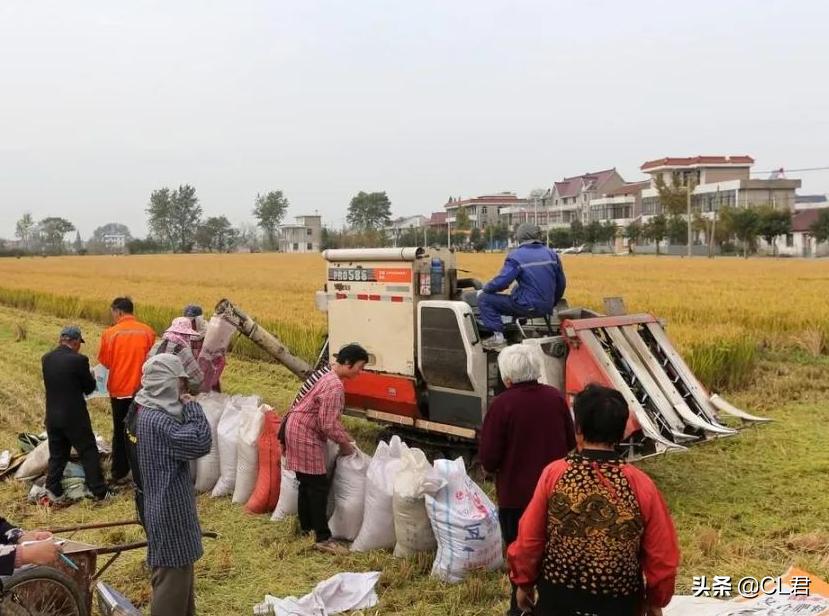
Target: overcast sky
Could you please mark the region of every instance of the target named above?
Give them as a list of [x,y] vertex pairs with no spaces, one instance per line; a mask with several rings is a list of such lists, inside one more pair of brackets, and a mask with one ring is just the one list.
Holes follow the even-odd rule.
[[[689,3],[621,1],[356,0],[342,1],[56,1],[2,0],[0,12],[0,237],[12,237],[16,219],[27,209],[38,219],[52,214],[70,218],[86,238],[96,226],[111,221],[126,223],[137,236],[146,232],[144,209],[153,188],[193,183],[207,216],[224,214],[234,223],[249,220],[255,193],[282,188],[291,203],[290,216],[319,211],[327,222],[340,225],[351,197],[360,190],[387,190],[396,215],[438,211],[448,197],[509,190],[522,194],[569,175],[616,166],[627,180],[639,179],[641,162],[666,155],[751,154],[758,169],[829,166],[829,36],[829,3],[822,1],[699,0]],[[829,192],[829,172],[803,173],[803,192]]]

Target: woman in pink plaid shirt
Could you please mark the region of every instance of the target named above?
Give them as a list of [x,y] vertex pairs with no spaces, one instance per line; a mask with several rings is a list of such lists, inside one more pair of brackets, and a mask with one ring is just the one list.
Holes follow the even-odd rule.
[[303,386],[307,393],[298,397],[286,418],[285,439],[286,469],[295,471],[299,483],[298,506],[298,516],[303,533],[315,532],[316,549],[337,554],[345,548],[332,540],[327,519],[327,508],[329,484],[326,468],[326,441],[330,439],[340,446],[339,454],[343,456],[351,455],[354,451],[352,440],[340,421],[345,402],[344,380],[356,377],[369,360],[368,352],[358,344],[350,344],[343,347],[335,356],[335,362],[311,375]]

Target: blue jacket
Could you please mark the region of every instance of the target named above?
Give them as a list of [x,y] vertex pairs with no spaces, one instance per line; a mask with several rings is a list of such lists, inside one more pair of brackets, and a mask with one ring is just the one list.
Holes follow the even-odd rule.
[[484,293],[497,293],[508,288],[511,283],[517,280],[517,286],[511,294],[513,301],[522,306],[547,314],[551,313],[556,303],[563,297],[566,286],[566,281],[559,255],[541,243],[534,242],[521,245],[509,253],[499,274],[483,287]]

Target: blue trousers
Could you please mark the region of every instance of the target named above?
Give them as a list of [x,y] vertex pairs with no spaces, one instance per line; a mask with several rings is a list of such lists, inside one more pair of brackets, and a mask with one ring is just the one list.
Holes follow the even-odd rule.
[[478,305],[480,313],[480,321],[485,328],[493,332],[503,332],[504,327],[501,316],[527,317],[539,316],[544,313],[532,307],[528,308],[513,301],[511,295],[505,294],[482,293],[478,298]]

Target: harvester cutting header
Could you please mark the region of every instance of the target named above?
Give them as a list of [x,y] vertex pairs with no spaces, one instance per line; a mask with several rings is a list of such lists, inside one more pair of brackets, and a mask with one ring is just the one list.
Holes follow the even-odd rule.
[[[317,363],[329,361],[329,351],[357,340],[370,353],[370,360],[361,376],[345,382],[347,413],[384,424],[406,439],[438,445],[474,447],[490,399],[504,389],[497,366],[498,349],[484,349],[477,299],[481,283],[473,278],[459,278],[455,254],[447,248],[328,249],[322,254],[327,263],[325,285],[316,297],[317,307],[328,314],[328,332]],[[660,321],[650,314],[625,314],[623,302],[617,298],[604,301],[609,316],[559,302],[552,314],[518,318],[504,317],[504,343],[529,345],[541,368],[542,382],[559,388],[569,401],[589,383],[602,384],[622,391],[632,412],[623,447],[626,457],[636,458],[684,448],[689,444],[737,432],[719,421],[719,412],[734,416],[745,422],[768,421],[737,409],[718,396],[709,394],[670,342]],[[279,340],[226,300],[221,301],[215,311],[302,379],[315,367],[294,356]]]

